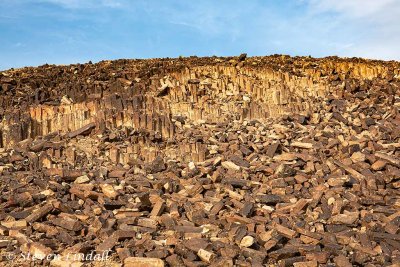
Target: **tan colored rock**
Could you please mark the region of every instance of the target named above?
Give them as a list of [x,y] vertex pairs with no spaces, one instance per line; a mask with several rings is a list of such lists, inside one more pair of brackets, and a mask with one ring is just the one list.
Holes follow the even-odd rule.
[[197,253],[197,254],[201,260],[207,263],[210,263],[215,256],[215,254],[211,252],[207,251],[203,249],[200,249]]
[[346,224],[353,224],[359,217],[359,212],[345,212],[344,214],[340,214],[336,215],[331,218],[333,223]]
[[240,166],[239,166],[234,163],[230,161],[225,161],[220,164],[224,167],[224,168],[236,171],[239,171],[240,170]]
[[133,257],[129,257],[124,260],[124,267],[164,267],[164,262],[160,259],[153,258]]
[[365,161],[366,157],[364,153],[360,152],[356,152],[352,154],[351,159],[355,162],[361,162]]
[[104,194],[105,195],[109,198],[113,199],[117,197],[118,196],[118,192],[116,191],[112,185],[108,184],[101,184],[100,186],[102,191]]
[[2,221],[1,224],[3,226],[10,229],[18,229],[25,228],[27,225],[27,221],[25,220],[20,220],[16,221]]
[[249,236],[244,236],[240,243],[241,248],[242,247],[249,247],[253,245],[255,241],[254,238],[255,237]]
[[61,103],[67,105],[71,105],[73,103],[72,99],[65,95],[61,98]]
[[343,186],[345,183],[350,181],[350,177],[348,176],[342,176],[340,177],[335,177],[329,178],[327,182],[329,185],[330,186],[334,187],[335,186]]
[[297,262],[293,263],[293,266],[296,267],[316,267],[318,266],[318,262],[316,261],[308,261],[306,262]]
[[80,267],[84,265],[84,263],[82,262],[69,260],[64,257],[65,258],[61,257],[60,258],[56,258],[54,259],[50,262],[50,266],[55,267]]
[[90,178],[86,175],[81,176],[77,177],[75,181],[73,182],[76,184],[81,184],[86,183],[90,181]]
[[313,144],[312,143],[298,142],[293,142],[292,141],[291,146],[299,148],[308,149],[309,149],[313,148]]
[[378,160],[371,165],[371,169],[376,170],[374,171],[379,171],[384,169],[386,165],[386,162],[382,160]]
[[340,255],[334,258],[334,263],[335,261],[336,266],[341,267],[351,267],[353,266],[349,261],[344,255]]

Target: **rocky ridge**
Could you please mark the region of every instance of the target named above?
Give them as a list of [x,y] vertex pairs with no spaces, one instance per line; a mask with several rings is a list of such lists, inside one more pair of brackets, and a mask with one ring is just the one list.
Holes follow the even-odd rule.
[[[97,63],[17,69],[0,72],[0,207],[0,245],[4,265],[10,264],[5,255],[27,253],[37,256],[35,263],[54,266],[72,266],[93,265],[97,262],[67,259],[66,255],[111,252],[109,265],[142,266],[353,266],[393,266],[400,261],[400,195],[400,140],[400,63],[358,59],[290,57],[286,56],[248,57],[226,57],[104,61]],[[59,259],[46,259],[49,254],[64,255]]]

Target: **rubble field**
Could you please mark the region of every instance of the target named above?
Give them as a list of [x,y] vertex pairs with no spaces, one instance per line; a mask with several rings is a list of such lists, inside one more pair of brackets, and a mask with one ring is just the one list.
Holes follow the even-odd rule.
[[[64,66],[48,65],[7,70],[0,73],[0,266],[51,266],[55,267],[104,266],[289,266],[302,267],[325,266],[400,266],[400,62],[335,57],[321,58],[280,56],[250,57],[243,54],[236,57],[219,57],[105,61]],[[93,255],[107,255],[106,259],[86,258]]]

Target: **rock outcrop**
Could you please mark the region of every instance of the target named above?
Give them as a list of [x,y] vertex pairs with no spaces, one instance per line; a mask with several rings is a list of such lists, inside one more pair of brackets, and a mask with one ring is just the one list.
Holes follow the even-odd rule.
[[80,257],[72,259],[67,255],[109,255],[108,264],[131,266],[260,266],[264,264],[283,266],[310,266],[393,265],[400,261],[400,215],[399,210],[400,166],[400,63],[358,59],[291,57],[285,56],[241,57],[122,60],[64,66],[47,65],[0,72],[0,235],[0,255],[14,255],[17,262],[24,262],[20,253],[36,255],[36,263],[57,266],[78,266],[95,263],[93,258]]

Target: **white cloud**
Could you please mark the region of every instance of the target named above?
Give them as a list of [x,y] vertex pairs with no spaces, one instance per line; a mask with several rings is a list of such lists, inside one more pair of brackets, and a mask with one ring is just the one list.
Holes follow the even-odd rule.
[[327,11],[334,11],[342,13],[349,16],[360,17],[364,17],[376,14],[383,11],[384,12],[389,10],[387,9],[399,4],[399,0],[308,0],[309,3],[315,11],[320,11],[318,12]]
[[244,23],[243,19],[249,19],[245,16],[251,11],[254,11],[254,4],[249,3],[244,6],[239,2],[235,1],[176,1],[166,2],[168,1],[157,6],[157,11],[158,15],[166,19],[169,23],[189,27],[209,36],[228,35],[233,35],[234,38],[238,33],[240,24]]
[[380,25],[388,27],[392,27],[399,28],[400,22],[400,0],[302,0],[308,3],[311,13],[334,13],[339,15],[339,19],[346,20],[349,22],[363,22],[366,26],[369,24]]
[[332,18],[338,26],[331,32],[334,37],[350,29],[353,35],[348,37],[353,39],[347,42],[353,45],[347,46],[345,40],[342,39],[335,44],[341,56],[357,56],[381,59],[393,59],[400,60],[400,51],[398,48],[400,41],[400,0],[302,0],[300,1],[307,4],[311,16],[324,16],[328,14],[334,15]]

